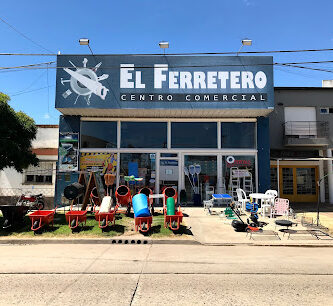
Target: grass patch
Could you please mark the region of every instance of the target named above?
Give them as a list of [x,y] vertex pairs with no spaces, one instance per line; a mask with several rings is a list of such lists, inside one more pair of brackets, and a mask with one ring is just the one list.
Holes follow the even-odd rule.
[[[103,231],[99,228],[98,224],[93,214],[88,213],[86,223],[79,227],[79,231],[72,232],[67,223],[63,212],[60,212],[55,215],[54,222],[54,226],[50,225],[43,227],[39,233],[35,233],[31,229],[31,222],[28,216],[25,216],[22,223],[15,225],[9,229],[2,229],[2,226],[4,219],[0,213],[0,237],[31,238],[35,236],[37,237],[50,238],[72,238],[76,237],[83,238],[96,238],[120,236],[134,233],[134,218],[132,213],[129,217],[122,214],[116,215],[116,221],[115,225],[108,227]],[[146,233],[140,233],[144,236],[150,237],[152,238],[175,237],[183,235],[191,235],[192,233],[186,229],[186,228],[183,224],[178,231],[174,232],[169,229],[164,227],[164,216],[160,213],[156,213],[153,217],[153,222],[150,230]]]
[[[125,231],[125,226],[122,224],[126,221],[121,218],[117,220],[115,225],[102,232],[98,225],[98,223],[93,215],[88,214],[86,224],[79,226],[79,230],[72,233],[72,231],[66,222],[65,215],[62,213],[56,213],[54,221],[54,226],[50,225],[43,227],[40,232],[35,234],[31,229],[31,222],[28,216],[24,217],[23,223],[15,225],[13,228],[5,230],[1,228],[0,231],[0,236],[18,237],[27,238],[27,237],[40,236],[47,238],[58,237],[109,237],[122,235]],[[0,224],[3,225],[3,217],[0,217]]]

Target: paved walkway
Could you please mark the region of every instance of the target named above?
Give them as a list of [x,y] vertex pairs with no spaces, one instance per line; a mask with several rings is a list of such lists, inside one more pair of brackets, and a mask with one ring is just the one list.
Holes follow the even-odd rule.
[[[313,245],[333,245],[333,238],[323,236],[319,239],[307,232],[305,232],[308,228],[302,226],[298,220],[291,220],[294,222],[299,222],[298,227],[293,226],[292,229],[296,231],[290,237],[286,234],[284,235],[278,230],[282,227],[276,227],[274,221],[269,218],[259,218],[260,220],[268,223],[268,225],[264,227],[264,231],[269,235],[254,234],[250,240],[250,236],[245,233],[234,231],[231,225],[232,220],[220,217],[218,214],[208,215],[203,208],[184,208],[183,211],[187,216],[185,219],[186,224],[191,230],[194,236],[195,240],[203,244],[213,245],[216,244],[259,244],[282,245]],[[245,214],[242,218],[245,223],[247,216],[246,218]],[[277,233],[278,237],[271,233],[273,232]],[[220,209],[215,209],[216,212],[220,212]]]

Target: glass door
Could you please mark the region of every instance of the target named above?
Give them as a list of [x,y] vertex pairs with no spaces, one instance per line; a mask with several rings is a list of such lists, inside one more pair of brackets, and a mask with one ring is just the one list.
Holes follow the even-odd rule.
[[178,153],[160,153],[159,166],[159,192],[162,193],[165,187],[173,187],[178,193],[179,171],[179,164]]
[[186,202],[193,205],[197,206],[201,206],[203,200],[211,199],[212,195],[215,191],[217,186],[217,155],[210,156],[204,155],[190,155],[184,154],[184,182],[186,197]]
[[318,195],[318,187],[316,183],[318,179],[318,166],[306,166],[302,165],[298,166],[284,166],[280,166],[279,172],[280,180],[280,196],[294,202],[316,202]]

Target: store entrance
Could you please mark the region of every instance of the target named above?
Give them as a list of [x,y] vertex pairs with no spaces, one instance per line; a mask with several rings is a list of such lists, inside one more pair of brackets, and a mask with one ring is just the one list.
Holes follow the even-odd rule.
[[286,166],[284,165],[279,167],[280,189],[280,195],[282,198],[286,198],[293,202],[316,202],[318,198],[318,187],[316,183],[318,179],[318,166],[307,166],[303,165],[293,166]]
[[202,201],[206,200],[211,199],[212,195],[216,190],[217,182],[217,155],[208,156],[204,155],[184,155],[184,182],[186,197],[186,202],[195,206],[202,206]]
[[159,165],[159,185],[160,193],[162,193],[165,188],[168,187],[173,187],[176,191],[178,194],[179,174],[179,158],[178,153],[162,153],[160,154]]

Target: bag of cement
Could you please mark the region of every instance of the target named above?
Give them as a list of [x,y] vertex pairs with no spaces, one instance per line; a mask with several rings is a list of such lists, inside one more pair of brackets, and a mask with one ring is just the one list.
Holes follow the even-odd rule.
[[102,201],[99,211],[101,214],[102,212],[106,213],[111,211],[113,201],[112,200],[111,196],[105,196]]

